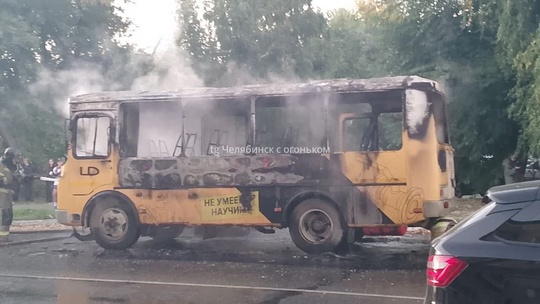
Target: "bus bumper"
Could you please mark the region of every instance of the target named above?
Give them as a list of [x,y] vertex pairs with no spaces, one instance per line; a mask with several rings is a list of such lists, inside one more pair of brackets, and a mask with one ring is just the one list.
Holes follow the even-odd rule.
[[69,218],[68,214],[69,215],[67,210],[55,210],[55,215],[58,223],[66,225],[71,223],[71,221],[67,218]]
[[449,214],[454,208],[454,204],[451,200],[447,200],[429,201],[425,201],[424,203],[423,210],[423,214],[425,218],[436,218],[443,217]]

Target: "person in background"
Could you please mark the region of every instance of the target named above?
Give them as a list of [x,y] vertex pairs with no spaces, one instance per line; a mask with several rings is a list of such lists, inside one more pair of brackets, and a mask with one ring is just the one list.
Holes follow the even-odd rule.
[[[53,203],[53,194],[54,182],[50,181],[46,181],[46,194],[47,202],[52,203]],[[55,178],[53,171],[57,164],[54,159],[49,159],[48,164],[48,168],[47,173],[48,171],[47,177],[51,178]]]
[[24,196],[25,201],[29,202],[33,201],[33,184],[35,177],[35,169],[33,164],[29,162],[29,158],[24,158],[23,161],[21,168],[22,166],[22,173],[21,171],[22,179],[21,186],[21,191]]
[[7,148],[2,157],[0,163],[0,242],[5,242],[9,241],[9,232],[13,217],[13,184],[15,181],[14,172],[16,172],[17,166],[16,167],[18,151],[13,148]]
[[518,170],[522,168],[518,166],[517,159],[517,154],[513,154],[509,156],[503,161],[503,168],[505,184],[510,184],[518,182],[519,178]]
[[56,209],[57,207],[57,188],[59,180],[61,176],[62,169],[64,162],[65,161],[61,158],[59,158],[57,162],[57,166],[53,169],[53,175],[55,176],[56,180],[53,185],[53,204]]

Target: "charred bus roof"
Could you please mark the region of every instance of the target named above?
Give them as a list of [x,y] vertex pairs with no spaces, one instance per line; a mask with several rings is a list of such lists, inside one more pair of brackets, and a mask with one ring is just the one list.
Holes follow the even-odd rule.
[[[278,96],[286,96],[319,93],[348,93],[377,92],[412,88],[416,88],[421,90],[442,92],[435,81],[416,76],[394,76],[390,77],[363,79],[343,79],[317,80],[301,83],[269,84],[246,85],[233,87],[209,87],[185,88],[173,91],[114,91],[85,94],[71,97],[69,101],[72,110],[78,110],[102,108],[114,109],[119,102],[145,102],[171,100],[194,99],[234,99]],[[97,103],[104,103],[98,107]]]

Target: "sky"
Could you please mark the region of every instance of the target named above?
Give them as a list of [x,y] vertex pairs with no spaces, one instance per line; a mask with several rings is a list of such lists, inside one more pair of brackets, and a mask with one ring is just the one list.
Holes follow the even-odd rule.
[[[132,34],[131,42],[135,43],[138,47],[143,49],[148,52],[152,52],[157,45],[159,50],[166,48],[174,43],[175,31],[177,28],[175,17],[177,0],[133,0],[133,3],[124,6],[125,16],[131,19],[134,24],[131,34]],[[329,11],[340,8],[354,9],[356,0],[313,0],[313,5],[320,8],[324,11]]]

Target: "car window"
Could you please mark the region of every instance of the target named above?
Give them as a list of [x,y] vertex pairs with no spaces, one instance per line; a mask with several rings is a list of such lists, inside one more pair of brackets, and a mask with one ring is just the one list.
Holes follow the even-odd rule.
[[540,221],[534,222],[518,222],[511,220],[509,220],[499,227],[494,233],[495,236],[508,241],[524,243],[533,243],[540,244]]
[[534,202],[519,212],[494,231],[494,236],[507,241],[526,243],[533,243],[540,244],[540,202]]
[[496,207],[496,203],[492,202],[492,203],[487,204],[477,211],[477,212],[473,213],[449,230],[453,231],[456,231],[461,229],[476,221],[481,218],[485,217],[486,216]]

